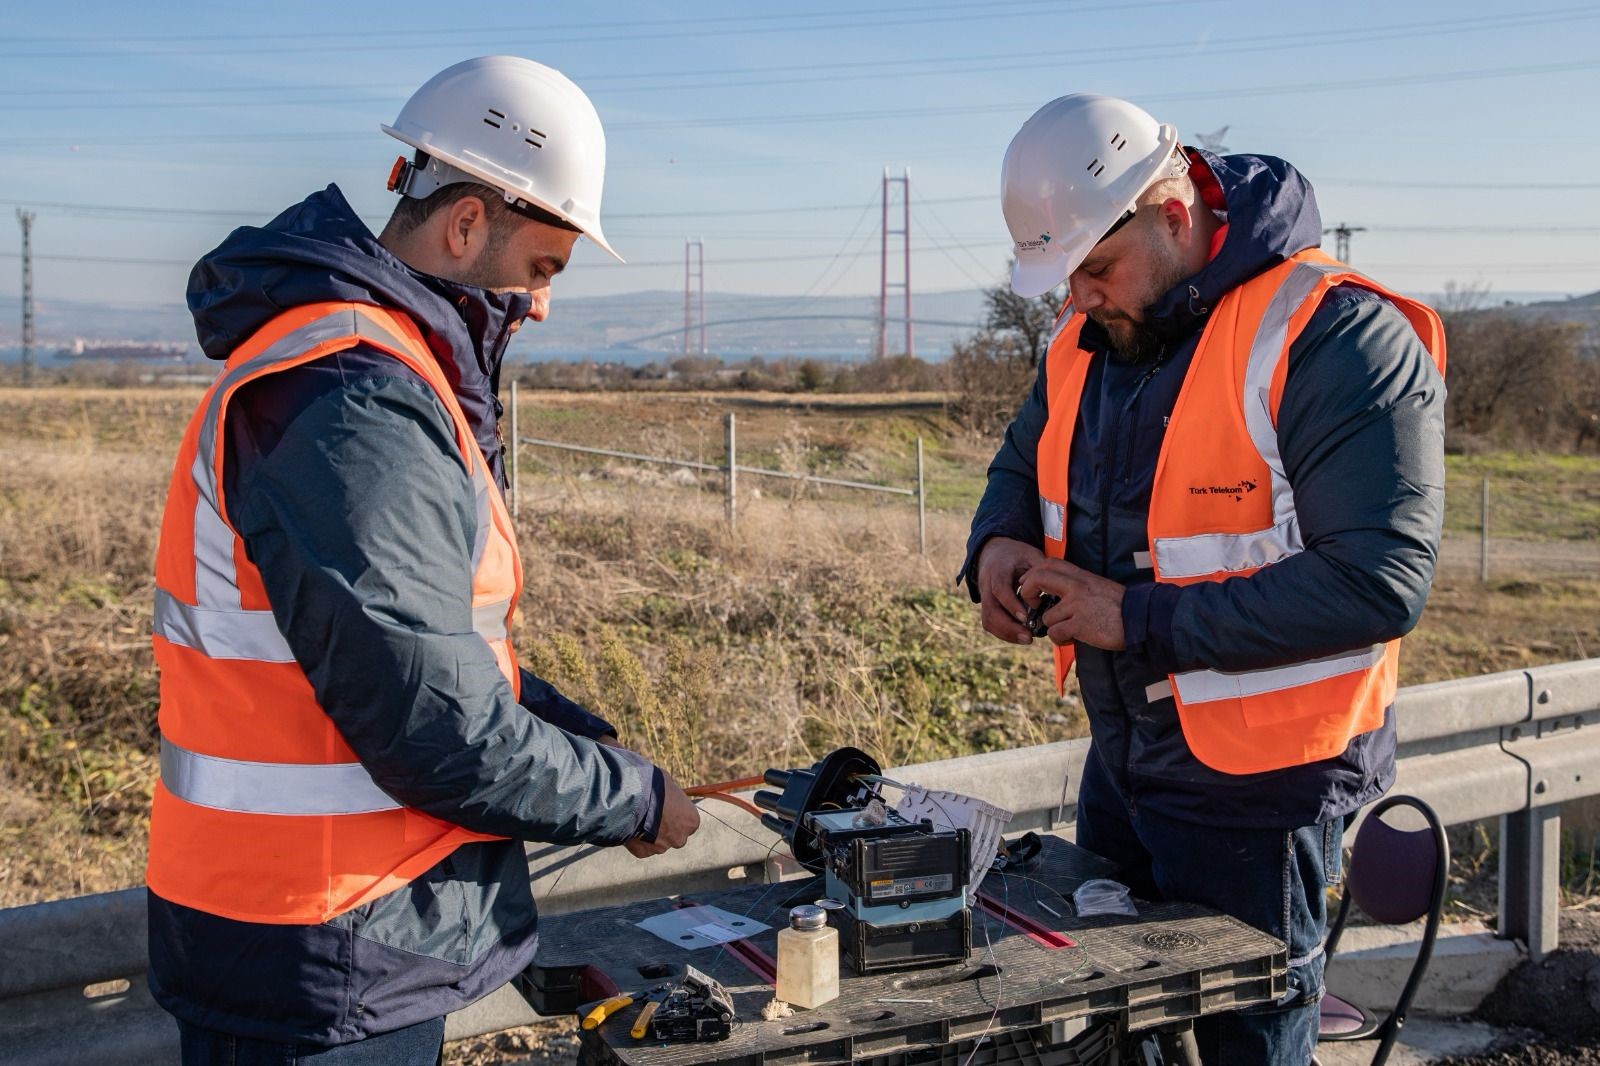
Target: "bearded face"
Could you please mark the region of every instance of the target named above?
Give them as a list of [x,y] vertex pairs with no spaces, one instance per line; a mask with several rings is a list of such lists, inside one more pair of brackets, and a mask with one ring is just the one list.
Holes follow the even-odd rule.
[[[1117,258],[1105,263],[1100,278],[1086,278],[1085,286],[1099,284],[1095,291],[1101,302],[1086,313],[1105,330],[1113,346],[1110,358],[1123,365],[1139,365],[1160,358],[1165,343],[1145,324],[1149,312],[1164,295],[1184,280],[1188,273],[1179,252],[1158,227],[1148,224],[1127,227],[1114,238],[1129,237]],[[1079,284],[1074,281],[1074,298]]]

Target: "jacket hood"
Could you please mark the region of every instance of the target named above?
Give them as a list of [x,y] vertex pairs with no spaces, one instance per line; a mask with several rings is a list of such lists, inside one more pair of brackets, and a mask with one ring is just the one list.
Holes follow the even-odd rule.
[[260,227],[239,227],[194,266],[188,279],[187,300],[202,349],[209,358],[222,360],[277,314],[307,304],[330,301],[364,302],[404,312],[416,323],[450,383],[492,468],[500,472],[496,426],[499,415],[498,380],[501,361],[515,325],[525,317],[532,301],[528,293],[502,293],[456,283],[413,270],[386,249],[359,218],[336,185],[329,185]]
[[[1204,269],[1173,288],[1146,310],[1144,323],[1170,345],[1199,329],[1208,313],[1227,292],[1294,254],[1321,244],[1322,222],[1311,183],[1285,160],[1270,156],[1234,155],[1222,157],[1191,147],[1187,151],[1193,165],[1206,167],[1216,180],[1225,201],[1228,227],[1222,246]],[[1099,325],[1091,321],[1085,324],[1086,346],[1105,347],[1109,345]]]

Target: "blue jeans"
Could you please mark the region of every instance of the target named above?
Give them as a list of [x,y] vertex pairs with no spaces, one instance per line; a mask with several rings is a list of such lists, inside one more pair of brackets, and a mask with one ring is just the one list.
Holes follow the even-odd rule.
[[1223,828],[1173,819],[1127,802],[1092,749],[1079,790],[1076,843],[1120,865],[1120,878],[1139,899],[1193,902],[1220,911],[1287,943],[1289,956],[1288,991],[1278,1003],[1197,1019],[1193,1028],[1203,1061],[1210,1066],[1288,1065],[1309,1063],[1316,1043],[1324,963],[1322,943],[1326,918],[1325,885],[1340,876],[1343,818],[1296,829]]
[[315,1066],[435,1066],[441,1061],[445,1022],[442,1017],[350,1043],[328,1047],[255,1040],[197,1026],[179,1020],[181,1059],[183,1066],[298,1066],[303,1063]]

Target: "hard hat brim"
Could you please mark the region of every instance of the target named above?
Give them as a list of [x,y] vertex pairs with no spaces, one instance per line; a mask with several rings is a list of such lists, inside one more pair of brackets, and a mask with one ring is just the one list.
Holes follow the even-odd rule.
[[1043,255],[1016,256],[1013,261],[1011,280],[1011,289],[1019,296],[1030,298],[1045,294],[1064,282],[1088,254],[1089,247],[1065,247],[1054,249]]

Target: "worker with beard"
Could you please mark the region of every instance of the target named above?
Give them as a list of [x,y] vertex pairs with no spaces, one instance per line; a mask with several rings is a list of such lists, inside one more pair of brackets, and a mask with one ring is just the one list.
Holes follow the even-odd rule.
[[1288,944],[1288,992],[1275,1004],[1198,1019],[1195,1032],[1206,1063],[1308,1063],[1317,1037],[1326,885],[1339,878],[1344,820],[1390,787],[1394,774],[1398,642],[1422,613],[1437,557],[1443,509],[1444,338],[1437,314],[1319,252],[1322,227],[1311,183],[1281,158],[1218,154],[1181,146],[1176,130],[1124,100],[1078,93],[1048,103],[1021,128],[1005,154],[1001,195],[1015,253],[1011,287],[1024,298],[1070,288],[1032,392],[1023,402],[990,468],[962,572],[988,633],[1018,645],[1048,636],[1060,687],[1074,663],[1092,738],[1077,804],[1077,843],[1114,861],[1137,897],[1204,903]]

